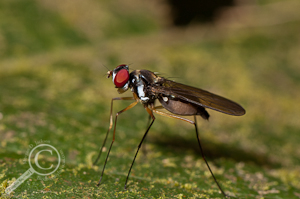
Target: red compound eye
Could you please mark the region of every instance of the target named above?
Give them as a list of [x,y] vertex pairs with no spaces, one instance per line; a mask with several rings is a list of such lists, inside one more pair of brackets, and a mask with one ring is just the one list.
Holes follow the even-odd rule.
[[129,76],[129,72],[125,69],[121,69],[121,70],[116,73],[118,74],[116,74],[114,79],[114,83],[117,88],[121,88],[128,82]]

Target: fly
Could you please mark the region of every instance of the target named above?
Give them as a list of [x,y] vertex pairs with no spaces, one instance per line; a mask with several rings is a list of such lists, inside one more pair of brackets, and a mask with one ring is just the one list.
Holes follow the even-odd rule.
[[[129,73],[129,66],[124,64],[118,66],[113,70],[109,70],[107,73],[107,78],[111,77],[114,84],[120,94],[123,93],[129,89],[133,92],[133,97],[121,97],[113,98],[111,102],[110,119],[110,124],[104,141],[94,165],[98,162],[110,131],[113,125],[113,115],[112,117],[113,103],[116,100],[134,100],[134,102],[124,109],[116,113],[114,126],[113,137],[110,147],[107,154],[98,186],[100,185],[108,158],[113,144],[115,140],[115,135],[117,119],[120,114],[134,107],[140,101],[152,119],[152,120],[139,144],[127,176],[125,184],[125,189],[126,189],[129,176],[137,155],[144,140],[155,119],[154,113],[164,116],[184,121],[194,125],[197,139],[201,154],[214,180],[222,194],[226,197],[228,197],[222,189],[214,175],[205,157],[200,141],[196,120],[196,116],[199,115],[204,119],[208,120],[209,115],[205,108],[207,108],[227,114],[237,116],[241,116],[245,114],[245,110],[238,104],[225,98],[201,89],[178,83],[159,76],[148,70],[135,70]],[[159,108],[154,105],[156,100],[158,100],[164,108],[174,114],[171,114],[157,110]],[[182,116],[194,116],[194,121],[192,120],[181,117]]]

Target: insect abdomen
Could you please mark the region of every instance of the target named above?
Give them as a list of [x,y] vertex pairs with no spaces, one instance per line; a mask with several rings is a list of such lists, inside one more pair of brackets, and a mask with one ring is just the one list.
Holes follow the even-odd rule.
[[158,98],[163,107],[172,113],[179,115],[183,115],[187,116],[194,115],[200,115],[203,119],[207,119],[209,118],[209,114],[208,113],[204,108],[197,105],[194,105],[190,103],[183,102],[179,100],[170,98],[171,97],[160,97]]

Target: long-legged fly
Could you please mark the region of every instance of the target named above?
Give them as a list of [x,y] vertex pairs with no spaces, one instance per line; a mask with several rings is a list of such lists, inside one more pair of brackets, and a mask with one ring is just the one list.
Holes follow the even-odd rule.
[[[108,158],[113,144],[115,140],[115,135],[117,119],[120,114],[134,107],[139,102],[141,102],[148,113],[151,116],[152,120],[139,144],[127,176],[125,184],[125,189],[126,189],[129,176],[139,150],[145,138],[155,119],[154,113],[168,117],[184,121],[194,125],[197,139],[201,154],[214,180],[222,194],[227,197],[215,177],[205,157],[200,141],[196,120],[196,116],[199,115],[204,119],[208,119],[209,115],[205,108],[212,109],[229,115],[240,116],[245,114],[245,110],[238,104],[232,101],[204,90],[175,82],[158,76],[152,72],[147,70],[135,70],[130,73],[128,65],[118,65],[114,70],[107,71],[107,78],[111,77],[114,84],[120,94],[125,92],[130,88],[133,93],[133,97],[121,97],[113,98],[111,102],[110,121],[109,128],[98,156],[94,164],[96,164],[100,157],[108,135],[113,125],[113,115],[112,117],[113,103],[116,100],[134,100],[134,102],[124,109],[116,113],[114,126],[113,137],[110,147],[107,154],[98,186],[100,185]],[[156,110],[159,108],[164,108],[173,114],[163,112]],[[181,117],[179,116],[194,116],[194,121]],[[161,107],[155,107],[155,101],[157,100],[161,103]]]

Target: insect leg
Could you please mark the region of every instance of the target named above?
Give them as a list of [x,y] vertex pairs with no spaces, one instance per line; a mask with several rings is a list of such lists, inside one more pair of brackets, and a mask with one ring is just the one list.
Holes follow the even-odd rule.
[[[136,101],[134,102],[124,109],[118,112],[115,117],[115,121],[114,128],[113,137],[110,147],[108,151],[108,153],[106,157],[102,172],[101,176],[97,185],[98,186],[100,185],[104,172],[107,161],[111,150],[113,144],[115,140],[115,135],[117,120],[118,115],[134,107],[138,102],[139,101]],[[112,123],[111,124],[112,126]]]
[[188,122],[189,123],[194,125],[195,127],[196,134],[198,142],[198,143],[202,157],[206,164],[213,178],[219,189],[224,196],[224,197],[228,197],[222,189],[214,175],[205,157],[204,152],[201,145],[200,140],[200,139],[197,126],[196,117],[194,114],[194,121],[184,118],[174,115],[163,112],[162,112],[155,110],[155,106],[152,110],[153,112],[161,115],[164,116],[172,118],[177,119]]
[[194,123],[196,131],[196,135],[198,142],[199,147],[201,152],[202,157],[204,160],[214,180],[222,194],[223,194],[225,198],[228,197],[222,189],[215,177],[205,157],[204,152],[201,145],[200,141],[199,132],[198,134],[197,122],[195,114],[194,117],[195,123]]
[[195,122],[191,120],[175,115],[169,114],[164,112],[158,111],[157,112],[156,107],[153,107],[152,110],[153,112],[158,114],[164,116],[172,118],[177,119],[184,121],[185,121],[191,124],[195,124]]
[[[142,148],[142,153],[146,156],[147,156],[146,143],[145,143],[147,140],[147,138],[145,138],[144,143],[141,148]],[[148,121],[146,127],[147,129],[149,125],[151,120],[151,115],[149,115]],[[161,106],[156,106],[155,109],[162,109],[165,107]]]
[[113,123],[112,110],[113,112],[113,101],[116,100],[134,100],[134,98],[132,97],[120,97],[116,98],[112,98],[111,103],[110,118],[110,123],[109,128],[106,134],[105,138],[101,147],[98,155],[96,159],[93,164],[94,165],[96,165],[98,161],[101,156],[103,148],[104,147],[109,133],[112,127]]
[[164,107],[162,106],[157,106],[153,108],[156,110],[159,109],[164,109]]
[[155,120],[155,118],[152,111],[146,106],[145,107],[145,108],[149,115],[151,116],[152,120],[152,121],[148,127],[141,141],[138,146],[138,148],[135,155],[129,170],[126,180],[124,188],[125,189],[127,188],[127,184],[130,173],[138,153],[144,140],[145,139],[148,132],[152,125]]
[[[145,138],[144,143],[141,148],[142,148],[142,153],[145,155],[143,156],[147,156],[147,152],[146,145],[147,138]],[[150,123],[151,119],[151,115],[149,115],[148,120],[146,125],[146,129],[147,129]]]

